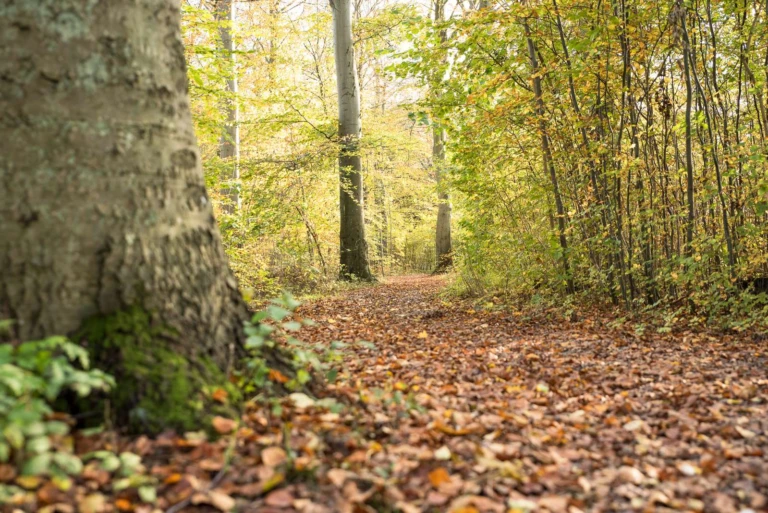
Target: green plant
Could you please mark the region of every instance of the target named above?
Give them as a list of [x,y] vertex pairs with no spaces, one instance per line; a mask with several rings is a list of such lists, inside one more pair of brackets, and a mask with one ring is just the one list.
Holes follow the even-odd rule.
[[[248,354],[244,362],[244,369],[240,374],[240,387],[247,393],[269,389],[277,381],[290,391],[298,391],[305,387],[316,376],[322,376],[327,380],[332,382],[336,380],[339,371],[338,366],[342,359],[339,351],[345,347],[344,343],[336,341],[329,346],[320,346],[305,342],[295,336],[302,327],[313,325],[313,321],[306,319],[292,319],[293,314],[300,303],[286,292],[281,297],[273,300],[266,308],[255,314],[245,327],[247,337],[245,345]],[[289,348],[291,377],[287,376],[271,365],[262,352],[264,348],[273,349],[279,345]]]
[[69,390],[84,398],[95,391],[107,391],[116,384],[110,375],[96,369],[90,369],[88,353],[84,349],[65,338],[56,336],[37,341],[29,341],[17,345],[9,344],[0,345],[0,442],[0,462],[11,462],[18,467],[22,474],[30,475],[49,474],[59,479],[78,474],[82,468],[82,460],[56,442],[69,434],[70,428],[69,424],[53,418],[53,404],[64,391]]

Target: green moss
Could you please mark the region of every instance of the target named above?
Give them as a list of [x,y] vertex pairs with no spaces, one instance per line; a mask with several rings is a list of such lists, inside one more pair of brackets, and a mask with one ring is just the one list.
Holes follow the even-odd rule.
[[[179,343],[177,334],[170,329],[153,325],[150,315],[138,306],[106,316],[95,317],[86,322],[81,330],[79,338],[86,341],[95,367],[106,370],[115,376],[117,383],[110,400],[110,410],[117,427],[125,427],[134,432],[156,433],[166,429],[187,431],[210,427],[210,415],[234,415],[238,393],[225,374],[210,359]],[[230,404],[224,405],[210,399],[211,392],[221,387],[228,392]]]

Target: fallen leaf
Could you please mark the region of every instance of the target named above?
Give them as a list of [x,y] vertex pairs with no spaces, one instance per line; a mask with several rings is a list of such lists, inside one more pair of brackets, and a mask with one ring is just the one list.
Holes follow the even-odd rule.
[[737,425],[735,429],[743,438],[747,439],[751,439],[755,437],[756,433]]
[[286,508],[292,506],[294,500],[294,496],[286,489],[284,488],[282,489],[276,490],[270,493],[267,496],[265,500],[265,504],[269,506],[281,508]]
[[326,475],[331,483],[335,485],[336,487],[341,488],[349,475],[348,471],[341,469],[335,468],[329,470]]
[[78,507],[80,513],[105,513],[107,506],[107,499],[103,494],[95,493],[85,497],[79,502]]
[[215,430],[220,434],[228,434],[234,431],[237,426],[237,422],[234,420],[226,418],[219,416],[217,416],[212,419],[212,424]]
[[212,490],[208,492],[208,496],[210,500],[210,504],[219,510],[223,512],[228,512],[235,508],[236,503],[235,499],[234,499],[227,494],[221,491],[216,490]]
[[216,401],[225,405],[228,401],[228,395],[227,391],[222,388],[216,388],[212,394],[211,393],[211,398]]
[[315,405],[315,401],[311,398],[305,394],[300,392],[294,392],[288,396],[293,403],[296,408],[303,409],[311,407]]
[[450,482],[450,476],[446,469],[442,467],[438,467],[430,472],[428,475],[428,478],[431,484],[437,489],[441,484]]
[[624,430],[631,431],[636,431],[640,429],[645,425],[644,421],[640,419],[637,419],[626,423],[622,426]]
[[268,374],[268,378],[272,381],[280,383],[287,383],[290,379],[278,370],[276,369],[270,369]]
[[266,465],[270,467],[275,467],[281,465],[287,461],[287,455],[284,449],[280,447],[274,446],[265,449],[261,452],[261,456],[262,462]]
[[451,452],[449,448],[448,447],[444,445],[434,452],[434,455],[435,459],[440,460],[450,460],[451,456]]
[[119,511],[123,511],[128,512],[133,510],[133,505],[131,501],[127,499],[122,498],[115,500],[115,506]]
[[545,496],[540,498],[538,502],[538,506],[545,508],[553,513],[565,513],[568,509],[568,505],[569,501],[567,497],[559,496]]
[[618,476],[619,480],[626,483],[630,483],[638,485],[644,481],[645,477],[643,473],[636,468],[629,466],[621,466],[618,472]]

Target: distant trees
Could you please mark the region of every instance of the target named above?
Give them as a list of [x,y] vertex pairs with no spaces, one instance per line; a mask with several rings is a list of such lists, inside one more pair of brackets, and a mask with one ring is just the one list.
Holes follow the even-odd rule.
[[[495,3],[471,15],[447,21],[451,35],[445,50],[454,56],[443,88],[448,99],[430,99],[442,109],[455,171],[452,182],[462,207],[463,245],[459,248],[464,276],[471,287],[504,286],[529,293],[545,285],[560,290],[590,290],[630,306],[675,303],[685,297],[685,304],[715,312],[729,307],[738,282],[768,274],[768,154],[766,150],[768,77],[765,72],[768,21],[765,10],[742,2],[606,2],[588,5],[569,0],[538,0],[529,2]],[[427,84],[443,53],[433,51],[440,29],[422,25],[432,35],[414,37],[408,67]],[[544,174],[533,164],[543,162]]]

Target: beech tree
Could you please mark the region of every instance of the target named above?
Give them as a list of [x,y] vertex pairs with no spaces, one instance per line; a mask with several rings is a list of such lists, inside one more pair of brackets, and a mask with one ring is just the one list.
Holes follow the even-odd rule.
[[21,340],[74,332],[87,318],[139,307],[156,322],[178,333],[178,348],[190,361],[200,354],[222,368],[231,363],[247,310],[228,266],[204,183],[188,103],[186,68],[180,33],[178,0],[104,1],[58,0],[55,4],[42,0],[7,0],[0,8],[0,195],[4,198],[0,214],[0,316],[16,319],[16,334]]
[[235,46],[232,32],[236,16],[236,10],[232,0],[217,0],[216,9],[216,18],[219,23],[219,32],[221,40],[222,50],[228,61],[227,92],[229,96],[225,98],[224,111],[226,122],[225,127],[221,135],[219,147],[219,156],[224,162],[231,180],[229,187],[225,190],[230,202],[225,208],[230,212],[239,209],[241,201],[239,191],[240,168],[239,170],[240,148],[239,107],[237,99],[238,87]]
[[[444,177],[445,171],[445,154],[446,132],[443,126],[435,121],[433,128],[432,159],[436,177],[438,192],[438,209],[435,235],[436,267],[435,272],[444,272],[452,265],[451,214],[451,208],[450,197]],[[439,26],[444,20],[445,0],[435,0],[433,6],[434,23]],[[433,78],[432,89],[432,95],[440,95],[440,82],[442,77],[438,76]],[[447,32],[445,28],[440,28],[438,35],[438,39],[441,45],[447,41]],[[443,71],[445,64],[441,63],[437,67],[438,73]]]
[[334,24],[334,40],[338,98],[338,134],[341,146],[339,157],[340,189],[340,271],[342,278],[353,277],[368,281],[373,279],[368,260],[368,249],[365,233],[363,198],[362,162],[359,152],[359,146],[361,134],[360,91],[352,33],[352,4],[350,0],[331,0]]

